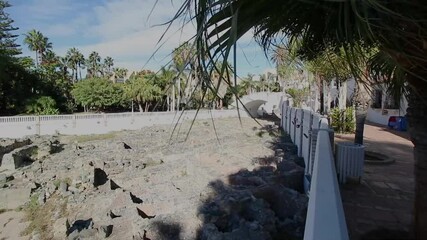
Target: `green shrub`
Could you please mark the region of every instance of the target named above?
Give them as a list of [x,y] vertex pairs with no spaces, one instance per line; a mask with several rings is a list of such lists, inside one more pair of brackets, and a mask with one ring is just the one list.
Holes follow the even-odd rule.
[[56,105],[56,103],[54,99],[48,96],[42,96],[37,98],[30,101],[27,105],[26,107],[27,113],[39,115],[55,115],[59,114],[59,111]]
[[353,108],[349,107],[344,110],[340,110],[339,108],[333,108],[330,113],[331,125],[335,132],[342,133],[353,133],[355,128],[355,124],[353,112]]

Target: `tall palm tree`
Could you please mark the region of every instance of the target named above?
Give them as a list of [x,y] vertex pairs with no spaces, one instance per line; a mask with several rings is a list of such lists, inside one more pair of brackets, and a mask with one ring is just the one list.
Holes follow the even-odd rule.
[[58,61],[60,70],[64,79],[66,79],[68,74],[69,60],[67,57],[59,57]]
[[103,74],[101,75],[108,77],[108,78],[111,77],[114,64],[114,61],[112,57],[107,56],[104,60],[103,66],[104,70],[103,68]]
[[[400,0],[392,1],[383,0],[363,1],[342,1],[310,0],[301,1],[289,0],[276,1],[272,0],[251,1],[239,0],[224,1],[220,0],[207,1],[203,0],[185,0],[183,7],[188,7],[189,11],[197,11],[192,15],[196,19],[197,25],[196,37],[198,59],[206,65],[211,65],[219,59],[228,59],[237,40],[250,30],[254,29],[255,36],[259,43],[266,49],[277,39],[285,33],[289,39],[296,38],[303,39],[303,43],[299,48],[298,54],[303,58],[312,58],[322,52],[329,47],[337,48],[344,48],[347,53],[358,51],[356,46],[360,44],[370,47],[376,47],[391,59],[391,63],[403,70],[406,83],[412,92],[408,100],[409,105],[407,113],[411,138],[414,145],[415,172],[416,184],[415,207],[415,234],[418,239],[427,239],[427,172],[427,111],[425,111],[427,104],[427,22],[426,18],[427,6],[423,0],[404,1]],[[210,61],[204,61],[207,52],[211,53]],[[388,70],[383,67],[384,72]],[[193,1],[196,6],[192,6]]]
[[86,61],[86,65],[89,77],[94,77],[98,76],[101,71],[101,58],[98,52],[93,51],[89,56],[87,60]]
[[77,66],[79,73],[79,79],[82,80],[82,77],[81,70],[84,69],[85,65],[85,58],[83,54],[79,51],[77,50],[75,58],[77,62]]
[[52,44],[47,37],[44,36],[41,32],[34,29],[31,29],[26,35],[25,33],[24,43],[28,46],[29,50],[34,51],[36,55],[36,67],[40,65],[43,61],[44,53],[48,50],[52,48]]
[[78,79],[78,65],[79,61],[78,56],[79,58],[79,50],[78,52],[77,48],[73,47],[67,51],[66,57],[68,60],[69,65],[72,70],[73,83],[75,83]]
[[177,75],[177,71],[174,70],[173,66],[165,67],[163,66],[160,70],[159,76],[159,80],[165,83],[167,92],[166,95],[167,95],[168,109],[174,111],[176,108],[175,100],[177,95],[178,110],[179,109],[179,105],[181,93],[180,92],[180,87],[177,89],[179,89],[177,92],[175,87],[177,80],[179,86],[181,83],[180,79]]
[[55,65],[59,64],[59,57],[51,50],[47,50],[44,55],[43,64],[50,65]]

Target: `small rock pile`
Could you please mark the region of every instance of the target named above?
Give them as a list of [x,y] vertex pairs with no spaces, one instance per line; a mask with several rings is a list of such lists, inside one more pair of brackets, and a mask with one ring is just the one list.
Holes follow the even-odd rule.
[[303,238],[308,199],[303,192],[304,161],[297,156],[296,148],[290,141],[289,137],[284,137],[284,142],[277,143],[275,154],[278,161],[272,164],[276,166],[260,166],[251,171],[244,169],[235,174],[229,176],[229,186],[217,181],[209,186],[216,192],[214,197],[206,200],[205,204],[199,210],[201,219],[205,223],[200,232],[200,239],[206,240],[231,239],[299,239]]

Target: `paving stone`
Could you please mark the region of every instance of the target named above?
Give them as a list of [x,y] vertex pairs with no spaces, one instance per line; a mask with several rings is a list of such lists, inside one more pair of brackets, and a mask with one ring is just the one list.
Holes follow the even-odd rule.
[[[413,145],[407,138],[403,138],[393,132],[378,126],[369,125],[365,125],[365,145],[367,150],[385,154],[391,158],[396,157],[396,162],[388,165],[365,165],[365,173],[360,185],[342,186],[341,193],[350,239],[360,239],[360,237],[372,230],[384,228],[399,231],[407,231],[412,228],[411,226],[413,219],[414,183],[414,174]],[[402,136],[408,134],[399,132]],[[395,146],[399,143],[399,147]]]

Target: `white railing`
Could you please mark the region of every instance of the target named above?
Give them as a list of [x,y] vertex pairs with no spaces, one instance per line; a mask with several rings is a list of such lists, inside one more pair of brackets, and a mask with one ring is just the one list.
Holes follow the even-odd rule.
[[338,183],[333,152],[333,137],[331,140],[331,131],[329,128],[328,121],[320,115],[310,111],[286,106],[286,104],[282,104],[281,121],[283,130],[289,134],[293,142],[298,148],[298,155],[304,158],[306,169],[306,183],[308,180],[306,191],[309,195],[309,202],[304,235],[304,240],[327,240],[331,239],[344,240],[349,239]]
[[[135,130],[150,126],[164,124],[175,124],[194,119],[196,114],[195,109],[183,112],[172,112],[122,113],[65,115],[29,116],[0,117],[0,138],[19,138],[32,135],[45,135],[60,134],[71,135],[100,134],[107,133],[112,131],[129,130]],[[230,117],[238,117],[238,110],[200,110],[197,115],[197,119],[223,118]],[[247,112],[240,110],[240,117],[248,117]]]

